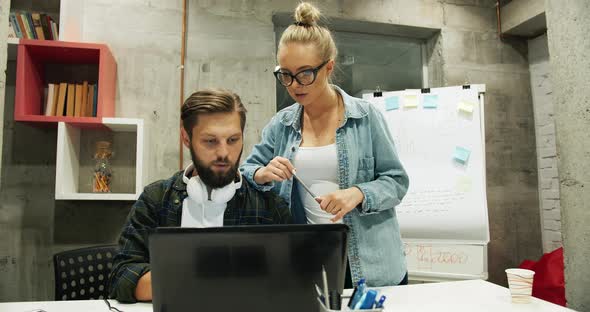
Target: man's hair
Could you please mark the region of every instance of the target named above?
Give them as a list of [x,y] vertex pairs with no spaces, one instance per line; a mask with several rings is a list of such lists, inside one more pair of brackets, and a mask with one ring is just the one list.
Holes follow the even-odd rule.
[[186,99],[181,109],[181,119],[185,130],[191,138],[192,136],[192,130],[197,124],[199,115],[202,115],[214,113],[225,113],[238,112],[240,116],[240,120],[242,132],[244,131],[246,120],[246,113],[247,111],[238,95],[230,91],[221,89],[205,89],[193,93],[188,99]]

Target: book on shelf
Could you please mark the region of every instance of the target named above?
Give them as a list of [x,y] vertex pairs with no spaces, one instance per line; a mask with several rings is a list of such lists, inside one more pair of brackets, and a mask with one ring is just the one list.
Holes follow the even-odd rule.
[[74,112],[74,116],[77,117],[81,117],[82,103],[82,84],[75,84],[75,97]]
[[44,35],[45,40],[54,40],[51,34],[51,30],[50,21],[47,17],[49,16],[45,14],[40,14],[40,21],[42,26],[42,30]]
[[25,39],[29,38],[29,36],[27,32],[27,27],[25,27],[24,21],[20,13],[15,13],[16,21],[17,19],[17,24],[20,30],[22,37],[20,38],[25,38]]
[[55,112],[55,116],[65,116],[65,104],[67,93],[67,88],[68,84],[66,83],[60,83],[59,86],[59,92],[58,101],[56,105],[57,109]]
[[50,83],[45,90],[44,104],[45,102],[44,113],[45,116],[87,117],[96,117],[97,84],[89,84],[87,80],[80,83]]
[[[52,40],[59,40],[58,33],[58,24],[53,21],[51,21],[50,24],[51,24],[52,36],[54,39]],[[49,17],[48,17],[49,19],[51,18]]]
[[38,13],[31,13],[31,17],[35,31],[36,38],[41,40],[45,40],[44,32],[41,23],[41,15]]
[[58,25],[48,14],[36,12],[27,12],[21,11],[19,12],[10,12],[9,17],[9,25],[14,31],[15,38],[48,40],[57,40],[58,36]]
[[24,14],[29,31],[30,29],[31,36],[30,34],[31,38],[29,39],[38,39],[37,36],[35,26],[34,27],[32,16],[30,12],[25,12]]
[[96,85],[90,85],[88,86],[87,103],[86,110],[87,114],[91,115],[92,116],[96,116],[96,115],[93,109],[94,101],[94,96]]
[[54,96],[52,99],[52,103],[51,116],[55,116],[57,111],[58,100],[59,96],[59,92],[60,84],[53,84],[54,86]]
[[18,38],[13,27],[12,28],[12,23],[9,23],[8,34],[8,38]]
[[72,83],[68,83],[67,86],[67,90],[66,109],[66,116],[69,117],[74,117],[75,110],[75,95],[76,85]]
[[82,90],[81,98],[80,115],[83,116],[87,116],[87,111],[88,89],[88,82],[86,81],[84,81],[82,85],[82,87],[81,92]]
[[44,115],[47,116],[52,116],[56,114],[54,112],[53,101],[55,89],[55,84],[49,84],[47,90],[45,104],[45,108]]
[[21,26],[24,31],[23,34],[25,39],[36,39],[32,31],[31,30],[31,24],[29,24],[29,21],[26,14],[16,13],[17,14],[17,18],[19,22],[19,26]]

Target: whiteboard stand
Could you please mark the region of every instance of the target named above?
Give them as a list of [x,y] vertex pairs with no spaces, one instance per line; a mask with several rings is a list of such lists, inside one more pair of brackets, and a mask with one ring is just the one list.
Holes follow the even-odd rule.
[[488,278],[488,262],[489,224],[486,187],[485,136],[484,102],[486,87],[482,84],[383,92],[381,97],[375,97],[373,93],[366,93],[362,96],[383,114],[400,159],[410,177],[410,186],[408,192],[396,210],[404,244],[410,281],[433,282]]

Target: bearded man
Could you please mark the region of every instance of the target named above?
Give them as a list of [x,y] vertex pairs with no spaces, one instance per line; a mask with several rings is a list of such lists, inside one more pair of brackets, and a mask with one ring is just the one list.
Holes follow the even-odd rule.
[[155,182],[147,186],[131,210],[119,239],[119,251],[114,258],[112,270],[109,277],[109,288],[110,298],[129,303],[152,300],[151,274],[149,261],[148,236],[158,227],[217,227],[233,225],[251,225],[292,223],[292,218],[287,204],[273,192],[262,192],[253,188],[243,180],[238,168],[243,148],[243,135],[246,119],[246,110],[239,97],[230,91],[217,89],[208,89],[193,93],[184,103],[181,109],[182,126],[181,131],[183,143],[190,150],[192,162],[185,170],[175,173],[171,178]]

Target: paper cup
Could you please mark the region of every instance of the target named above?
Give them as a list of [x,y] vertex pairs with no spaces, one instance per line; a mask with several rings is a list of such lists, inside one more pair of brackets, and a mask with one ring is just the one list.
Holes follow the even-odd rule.
[[521,269],[506,269],[505,272],[506,272],[509,286],[513,303],[527,303],[531,300],[533,280],[535,272],[531,270]]

